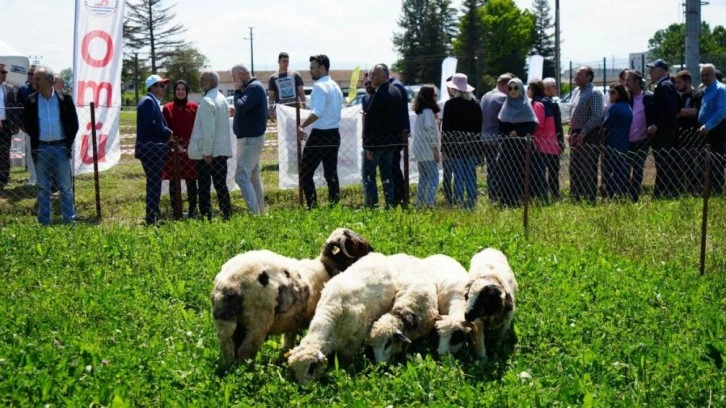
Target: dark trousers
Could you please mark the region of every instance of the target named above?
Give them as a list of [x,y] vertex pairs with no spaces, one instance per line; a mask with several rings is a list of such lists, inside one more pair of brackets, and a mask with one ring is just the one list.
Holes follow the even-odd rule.
[[212,182],[217,193],[217,199],[222,217],[226,220],[230,218],[231,207],[230,196],[226,182],[227,174],[227,157],[218,156],[212,158],[212,163],[208,164],[203,160],[197,160],[196,166],[197,174],[199,202],[200,214],[210,220],[212,219],[211,202],[211,188]]
[[635,203],[639,200],[639,196],[642,190],[642,186],[644,174],[644,168],[648,153],[649,147],[649,140],[642,140],[644,141],[631,142],[628,152],[628,165],[626,169],[626,174],[629,178],[629,191],[632,199]]
[[[398,146],[394,151],[393,157],[392,170],[392,180],[394,188],[394,201],[395,205],[399,205],[404,203],[405,188],[404,187],[405,182],[404,179],[401,164],[401,159],[403,146]],[[406,162],[404,165],[408,165]]]
[[679,153],[676,148],[675,130],[668,132],[659,132],[655,136],[659,142],[653,145],[653,153],[656,169],[656,177],[654,189],[654,198],[672,198],[678,196],[681,190],[681,186],[679,172],[679,161],[678,157]]
[[687,194],[700,195],[703,193],[704,169],[704,156],[703,151],[705,144],[705,139],[698,133],[699,128],[690,127],[686,128],[681,128],[679,132],[679,158],[680,173],[684,189]]
[[499,179],[501,188],[501,193],[500,204],[508,206],[515,206],[522,202],[524,191],[524,180],[526,139],[523,137],[505,137],[501,143],[501,153],[498,158]]
[[146,178],[146,203],[145,220],[147,224],[154,224],[158,219],[160,215],[160,200],[162,184],[162,172],[168,150],[167,144],[157,143],[148,143],[138,147],[135,155],[141,161]]
[[443,174],[442,187],[446,204],[450,206],[454,204],[453,185],[452,181],[453,179],[453,170],[454,166],[453,161],[449,158],[442,160]]
[[570,170],[571,195],[573,199],[578,201],[584,198],[588,200],[590,203],[594,203],[596,198],[598,177],[598,159],[599,149],[597,144],[586,142],[571,149]]
[[607,148],[605,152],[604,163],[604,173],[603,175],[606,191],[609,198],[617,197],[622,198],[628,191],[628,179],[627,175],[628,161],[627,152],[622,152],[612,148]]
[[[198,194],[197,189],[197,179],[185,179],[186,189],[187,189],[188,213],[188,217],[192,218],[196,215],[197,207],[197,198]],[[176,207],[175,206],[176,193],[176,184],[174,180],[169,180],[169,190],[170,200],[172,204],[172,208]]]
[[488,195],[491,202],[497,202],[501,196],[499,176],[498,163],[499,147],[498,143],[493,143],[484,147],[484,151],[486,166],[486,182]]
[[9,130],[7,121],[3,121],[3,127],[0,131],[0,184],[5,185],[9,183],[10,167],[11,162],[10,157],[10,150],[12,138],[12,134]]
[[724,172],[726,168],[726,119],[710,131],[705,141],[711,145],[711,177],[710,188],[711,194],[724,194],[724,185],[725,179]]
[[328,186],[329,203],[335,204],[339,202],[340,194],[339,181],[337,171],[337,165],[338,153],[340,145],[340,134],[338,129],[312,129],[304,148],[301,166],[301,182],[308,209],[317,205],[317,195],[314,180],[314,174],[321,161],[323,165],[324,177]]
[[546,199],[551,198],[556,199],[560,197],[559,182],[559,175],[560,163],[559,156],[533,151],[532,167],[530,179],[534,198]]

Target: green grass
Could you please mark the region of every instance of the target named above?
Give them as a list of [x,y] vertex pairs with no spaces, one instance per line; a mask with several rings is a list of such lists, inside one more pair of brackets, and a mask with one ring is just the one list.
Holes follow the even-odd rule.
[[[712,200],[707,276],[697,274],[700,200],[662,201],[589,207],[562,203],[533,209],[529,234],[522,231],[520,210],[499,210],[482,204],[474,211],[371,211],[348,207],[310,211],[279,208],[262,217],[236,216],[228,223],[176,222],[149,229],[114,223],[39,228],[31,217],[18,216],[6,221],[0,241],[3,287],[0,304],[0,406],[465,406],[699,406],[725,406],[726,382],[722,367],[726,344],[726,294],[724,288],[726,203],[721,198]],[[376,366],[362,360],[347,368],[331,368],[322,382],[300,388],[278,353],[280,338],[270,337],[254,364],[240,365],[225,375],[217,374],[218,348],[209,309],[212,280],[223,262],[236,253],[264,247],[293,257],[313,257],[332,228],[346,225],[368,237],[378,252],[407,252],[418,256],[446,252],[467,266],[472,255],[488,245],[500,248],[508,255],[520,285],[514,326],[517,339],[506,357],[503,353],[484,364],[465,356],[435,361],[424,344],[391,366]]]

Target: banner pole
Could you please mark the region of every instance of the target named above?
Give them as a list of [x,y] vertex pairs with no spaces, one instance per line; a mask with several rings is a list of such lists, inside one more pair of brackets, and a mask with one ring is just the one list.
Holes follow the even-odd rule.
[[95,195],[96,217],[100,221],[102,217],[100,189],[100,184],[98,164],[98,156],[97,135],[95,113],[95,102],[90,103],[91,126],[93,161],[94,183]]

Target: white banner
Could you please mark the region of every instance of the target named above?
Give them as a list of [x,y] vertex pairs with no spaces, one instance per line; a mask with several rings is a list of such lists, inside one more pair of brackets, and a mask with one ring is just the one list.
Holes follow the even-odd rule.
[[[339,131],[341,138],[341,142],[338,155],[338,173],[340,186],[345,186],[357,184],[362,185],[362,123],[361,104],[342,109]],[[277,105],[278,133],[279,189],[290,189],[298,187],[297,134],[296,129],[296,115],[294,107]],[[409,154],[409,177],[411,182],[417,182],[418,178],[416,161]],[[327,186],[323,174],[323,168],[320,164],[315,173],[314,180],[316,186]],[[300,122],[305,120],[310,113],[310,110],[300,109]],[[415,120],[415,113],[409,109],[409,118],[412,126]],[[306,133],[310,132],[311,128],[306,128]],[[409,147],[413,141],[409,137]],[[304,141],[301,147],[304,148]]]
[[95,104],[95,124],[98,150],[97,148],[99,171],[106,170],[117,164],[120,158],[119,118],[121,103],[121,80],[123,42],[122,34],[125,0],[76,0],[75,9],[74,59],[73,70],[73,98],[76,104],[80,127],[74,146],[74,174],[89,173],[93,171],[92,123],[91,119],[90,102]]
[[446,85],[446,79],[452,76],[456,73],[457,64],[458,60],[454,57],[446,57],[442,62],[441,86],[439,93],[439,102],[441,107],[449,99],[449,95]]

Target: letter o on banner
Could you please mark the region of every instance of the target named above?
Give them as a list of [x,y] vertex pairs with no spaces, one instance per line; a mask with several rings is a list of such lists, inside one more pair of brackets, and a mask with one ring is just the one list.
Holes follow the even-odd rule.
[[[91,66],[97,68],[106,67],[112,59],[114,54],[113,49],[113,41],[111,37],[107,32],[100,30],[94,30],[86,34],[83,38],[81,44],[81,52],[83,60]],[[96,59],[91,56],[89,52],[89,46],[92,40],[99,39],[105,42],[105,54],[102,59]]]

